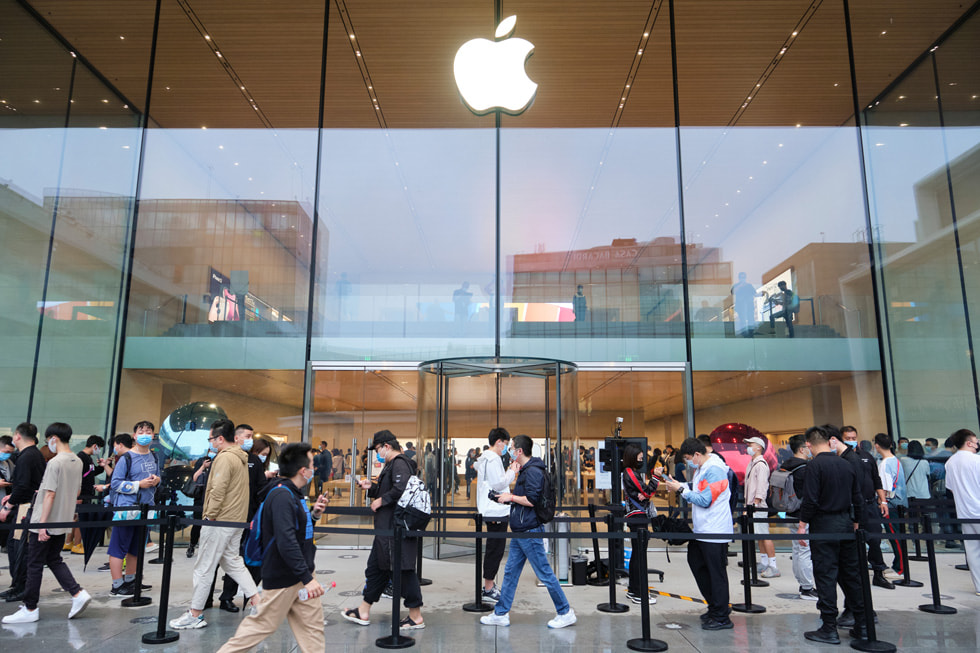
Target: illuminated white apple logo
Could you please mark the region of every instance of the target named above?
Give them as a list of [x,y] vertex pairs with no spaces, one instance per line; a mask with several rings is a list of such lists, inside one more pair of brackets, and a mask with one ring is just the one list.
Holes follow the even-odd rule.
[[479,115],[486,114],[498,109],[512,115],[518,115],[528,108],[536,95],[537,85],[527,75],[524,67],[534,48],[533,44],[521,38],[508,38],[516,27],[516,16],[511,16],[500,22],[495,34],[495,41],[479,38],[468,41],[458,49],[454,62],[454,73],[457,86],[464,102],[470,110]]

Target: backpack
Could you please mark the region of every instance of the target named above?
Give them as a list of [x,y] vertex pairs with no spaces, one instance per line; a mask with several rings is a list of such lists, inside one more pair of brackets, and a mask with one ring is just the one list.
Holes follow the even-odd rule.
[[394,510],[394,519],[396,524],[407,530],[417,531],[424,530],[431,519],[431,497],[425,484],[419,476],[410,475],[407,484]]
[[269,491],[257,510],[249,525],[243,549],[243,558],[246,565],[252,567],[261,567],[265,554],[274,541],[274,535],[264,547],[262,543],[262,519],[264,511],[264,505],[273,492],[280,488],[287,489],[282,484],[278,484]]
[[[661,514],[654,517],[651,521],[651,528],[654,533],[676,533],[683,534],[692,533],[692,530],[685,520],[676,518]],[[670,540],[661,537],[671,546],[681,546],[689,541],[685,539],[677,540],[678,539]]]
[[771,473],[769,490],[767,498],[768,507],[774,511],[790,513],[798,511],[802,505],[802,498],[796,494],[794,482],[794,473],[798,470],[807,466],[803,464],[796,467],[791,471],[780,468]]
[[556,499],[554,487],[549,474],[546,471],[543,475],[544,479],[540,501],[534,507],[535,514],[541,525],[549,523],[554,519],[556,508]]

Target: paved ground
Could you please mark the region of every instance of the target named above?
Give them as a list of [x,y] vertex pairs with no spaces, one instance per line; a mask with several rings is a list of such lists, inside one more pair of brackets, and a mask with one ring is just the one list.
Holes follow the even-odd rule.
[[[537,587],[529,567],[522,578],[509,629],[481,626],[478,615],[461,611],[461,605],[473,600],[474,564],[471,557],[445,561],[425,561],[424,575],[435,582],[424,589],[426,630],[413,632],[417,651],[625,651],[627,639],[641,636],[640,606],[631,606],[628,613],[611,615],[596,611],[596,605],[608,601],[608,588],[567,587],[568,598],[579,618],[576,626],[552,632],[544,624],[555,615],[545,588]],[[105,557],[101,549],[84,573],[80,556],[67,556],[79,582],[96,598],[85,613],[73,621],[66,621],[69,600],[46,571],[40,602],[41,620],[36,625],[0,628],[0,651],[97,651],[104,653],[143,651],[214,651],[233,634],[241,617],[214,609],[207,611],[208,628],[181,632],[178,642],[161,646],[143,645],[141,635],[156,630],[161,565],[148,565],[147,580],[155,587],[147,593],[154,601],[148,607],[127,609],[109,596],[109,573],[95,571]],[[801,632],[817,627],[816,603],[798,599],[788,554],[778,554],[783,577],[771,580],[771,587],[754,590],[753,602],[768,608],[764,615],[733,615],[735,630],[707,633],[698,627],[703,605],[663,596],[651,610],[652,636],[668,643],[671,651],[748,651],[765,647],[777,652],[834,650],[804,641]],[[879,638],[894,643],[901,650],[980,651],[980,597],[975,596],[969,573],[953,568],[965,559],[961,553],[940,555],[938,564],[943,603],[960,611],[954,616],[936,616],[917,611],[918,604],[931,603],[927,563],[912,563],[912,577],[925,583],[923,588],[874,589],[874,602],[880,618]],[[318,578],[325,583],[336,581],[337,585],[323,600],[326,639],[329,651],[376,650],[375,639],[390,633],[390,603],[377,605],[369,627],[360,627],[340,619],[340,610],[358,604],[367,550],[320,550],[317,556]],[[669,564],[662,550],[650,550],[650,564],[666,571],[664,583],[653,583],[654,589],[690,596],[698,595],[681,549],[672,551]],[[190,597],[193,560],[186,558],[184,549],[176,550],[169,613],[170,619],[187,607]],[[285,625],[256,650],[287,653],[299,649]],[[729,568],[733,601],[741,601],[740,571],[733,557]],[[0,616],[14,612],[18,605],[0,602]],[[0,575],[0,586],[5,587],[9,579],[5,570]]]

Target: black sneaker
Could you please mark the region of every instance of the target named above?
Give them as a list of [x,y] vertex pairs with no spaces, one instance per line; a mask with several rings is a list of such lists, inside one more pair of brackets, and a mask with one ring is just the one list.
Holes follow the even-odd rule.
[[836,629],[823,624],[821,628],[815,631],[809,631],[804,633],[804,637],[808,640],[828,644],[840,644],[840,639]]
[[113,587],[110,591],[110,595],[114,597],[124,597],[133,596],[135,593],[135,581],[128,582],[125,582],[121,585],[117,587]]
[[382,593],[382,598],[391,599],[393,598],[393,586],[390,582],[385,588]]
[[107,571],[110,571],[110,563],[107,562],[97,569],[101,572]]
[[727,617],[723,619],[710,619],[702,623],[702,629],[712,631],[726,629],[732,629],[735,624]]

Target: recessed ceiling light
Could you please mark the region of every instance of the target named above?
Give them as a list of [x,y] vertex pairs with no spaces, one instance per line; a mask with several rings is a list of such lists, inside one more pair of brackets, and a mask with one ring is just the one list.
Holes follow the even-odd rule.
[[125,37],[121,35],[119,37],[120,40],[125,40]]

